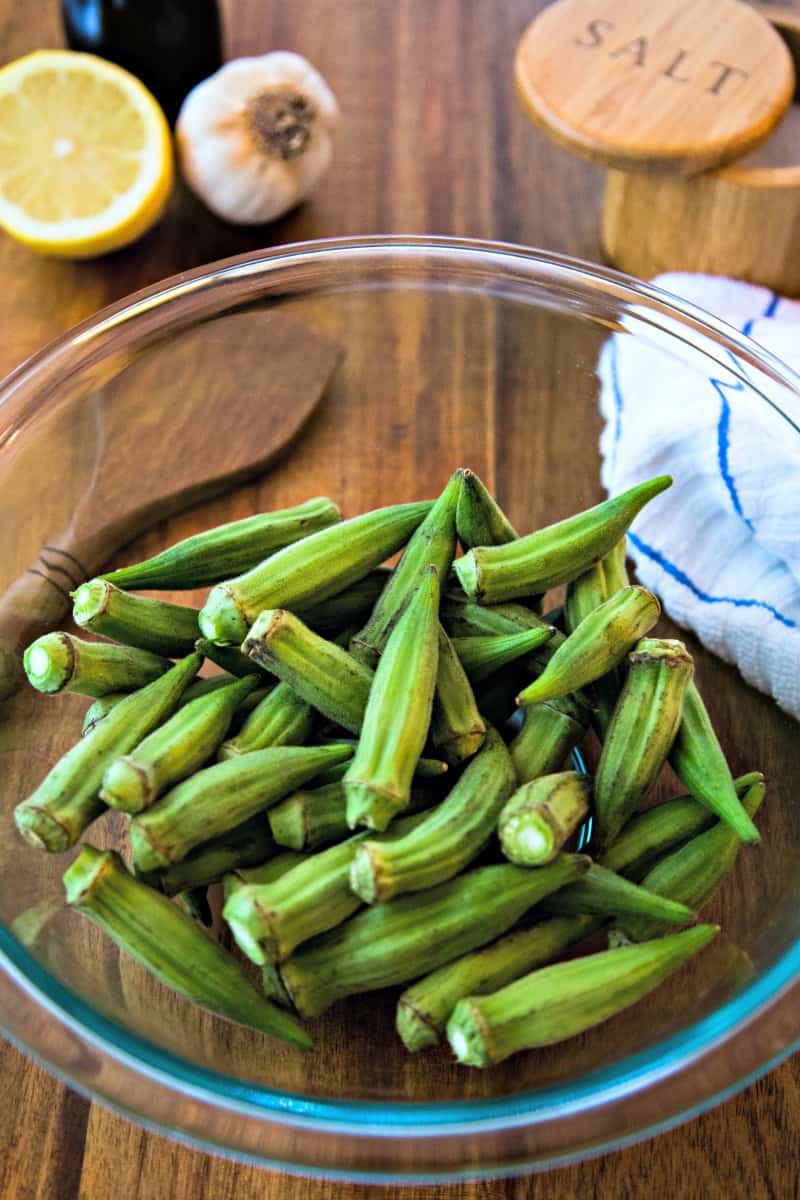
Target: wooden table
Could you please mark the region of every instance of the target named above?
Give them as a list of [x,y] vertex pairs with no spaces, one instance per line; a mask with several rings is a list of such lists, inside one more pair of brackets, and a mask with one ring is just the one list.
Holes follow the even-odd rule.
[[[237,231],[216,221],[179,187],[164,222],[139,245],[109,258],[82,264],[42,260],[5,239],[0,240],[0,375],[77,321],[128,292],[207,261],[270,244],[335,235],[393,231],[499,238],[591,258],[599,258],[598,213],[603,175],[546,142],[524,119],[511,93],[510,66],[517,37],[541,4],[534,0],[506,0],[500,5],[467,0],[347,0],[335,5],[328,0],[227,0],[227,51],[232,57],[286,46],[307,55],[327,76],[342,105],[344,120],[335,167],[309,205],[273,227]],[[15,1200],[107,1200],[108,1196],[205,1200],[263,1196],[284,1200],[316,1197],[365,1198],[368,1189],[281,1177],[188,1150],[114,1117],[59,1084],[5,1043],[0,1043],[0,1196]],[[592,1196],[597,1200],[638,1196],[787,1198],[797,1196],[800,1147],[800,1062],[788,1063],[723,1106],[658,1140],[579,1166],[526,1180],[466,1185],[441,1192],[458,1199]],[[5,61],[38,47],[60,45],[57,4],[0,2],[0,53]]]

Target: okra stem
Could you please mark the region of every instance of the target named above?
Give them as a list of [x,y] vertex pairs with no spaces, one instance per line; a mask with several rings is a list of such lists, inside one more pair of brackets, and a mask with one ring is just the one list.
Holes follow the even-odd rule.
[[73,620],[81,627],[118,642],[170,658],[183,656],[191,652],[199,635],[198,610],[158,600],[133,595],[119,589],[106,580],[97,578],[81,585],[73,594]]

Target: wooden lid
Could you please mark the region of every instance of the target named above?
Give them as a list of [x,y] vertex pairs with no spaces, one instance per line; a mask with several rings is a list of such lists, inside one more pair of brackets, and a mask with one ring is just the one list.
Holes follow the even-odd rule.
[[559,0],[534,19],[519,43],[515,68],[517,88],[529,116],[554,140],[582,156],[614,168],[690,175],[726,163],[752,150],[768,137],[791,101],[795,80],[793,62],[784,41],[764,16],[738,0]]

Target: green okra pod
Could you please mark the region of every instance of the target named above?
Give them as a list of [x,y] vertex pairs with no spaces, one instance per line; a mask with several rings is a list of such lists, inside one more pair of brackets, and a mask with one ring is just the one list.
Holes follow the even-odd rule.
[[[223,915],[243,953],[258,965],[284,962],[297,946],[339,925],[361,907],[362,901],[350,888],[350,870],[356,848],[367,835],[361,834],[311,856],[291,870],[268,882],[238,886],[225,903]],[[376,840],[390,840],[405,834],[422,819],[416,816],[404,818]]]
[[233,867],[223,878],[223,895],[225,902],[237,890],[249,884],[261,885],[273,882],[311,857],[307,854],[285,850],[264,861],[251,866],[244,864]]
[[583,738],[588,726],[588,711],[584,705],[568,695],[559,699],[529,706],[524,710],[522,727],[510,744],[509,749],[519,782],[523,784],[561,770],[571,752]]
[[694,911],[682,903],[657,894],[645,886],[640,886],[593,862],[582,879],[546,899],[542,905],[542,910],[557,915],[592,914],[603,916],[645,916],[658,918],[669,925],[687,923],[694,918]]
[[608,597],[621,588],[629,585],[630,581],[626,565],[627,541],[626,534],[615,544],[602,560],[603,564],[607,593]]
[[438,668],[438,626],[439,582],[437,568],[429,565],[413,598],[393,630],[379,663],[370,692],[356,753],[344,779],[347,802],[347,819],[351,828],[363,825],[382,832],[394,817],[408,806],[413,774],[428,735]]
[[404,893],[419,892],[452,878],[480,853],[492,836],[502,807],[514,789],[516,781],[512,762],[503,739],[490,728],[483,747],[466,767],[448,797],[401,839],[386,840],[370,837],[358,846],[352,861],[350,881],[353,891],[367,903],[383,902]]
[[468,469],[463,469],[462,481],[456,514],[456,528],[459,540],[466,550],[481,546],[501,545],[516,539],[518,534],[478,476]]
[[[617,873],[635,878],[657,858],[715,825],[717,818],[713,812],[688,795],[672,798],[633,817],[600,860],[602,864]],[[761,772],[752,772],[735,779],[736,794],[741,798],[753,784],[765,782]]]
[[[84,736],[99,724],[117,704],[126,698],[131,693],[123,692],[116,692],[97,698],[87,709],[83,719],[82,732]],[[197,678],[188,686],[181,697],[178,708],[182,707],[196,699],[235,682],[234,676],[219,674],[212,676]],[[241,706],[246,709],[248,697]]]
[[421,584],[425,570],[430,566],[435,566],[440,580],[445,580],[449,573],[456,547],[456,511],[461,491],[463,471],[456,471],[424,519],[414,532],[398,564],[377,601],[366,624],[351,640],[350,649],[355,658],[374,670],[392,631]]
[[548,893],[581,876],[588,861],[576,855],[561,855],[551,865],[532,871],[506,864],[477,868],[433,888],[367,908],[341,926],[313,939],[284,963],[280,974],[297,1011],[308,1017],[320,1014],[340,998],[395,985],[420,976],[502,935]]
[[214,753],[224,738],[235,712],[246,695],[257,687],[258,681],[255,675],[203,696],[178,709],[167,722],[154,730],[129,754],[114,759],[104,773],[100,799],[109,806],[131,814],[139,813],[153,804],[160,794],[201,767]]
[[44,634],[26,648],[23,658],[24,668],[29,682],[36,690],[46,693],[70,692],[98,698],[109,693],[134,691],[152,682],[170,668],[171,663],[165,658],[147,651],[109,642],[89,642],[62,631]]
[[[643,879],[642,886],[652,893],[699,910],[712,898],[734,865],[742,843],[736,832],[725,821],[717,821],[711,828],[694,837],[684,845],[656,862]],[[625,917],[617,922],[628,939],[638,941],[659,936],[664,924],[654,913],[652,919],[642,916]],[[740,803],[752,820],[765,795],[764,781],[756,781],[748,789]]]
[[346,819],[346,799],[343,782],[330,783],[318,788],[301,790],[290,795],[269,811],[268,816],[272,835],[278,844],[292,849],[309,851],[327,843],[340,841],[348,837],[350,832]]
[[259,615],[242,645],[248,657],[279,677],[310,705],[340,726],[354,733],[360,732],[373,679],[373,672],[350,655],[347,650],[313,632],[297,617],[284,609],[267,609]]
[[666,489],[672,482],[671,476],[661,476],[642,483],[592,508],[504,545],[472,549],[454,564],[459,581],[468,596],[485,604],[492,604],[540,593],[574,579],[609,552],[626,531],[643,506]]
[[330,637],[354,626],[358,629],[369,615],[383,590],[391,573],[390,569],[380,566],[342,591],[321,602],[299,610],[297,614],[310,629],[323,636]]
[[134,749],[145,737],[174,711],[185,688],[198,671],[202,661],[199,655],[193,653],[146,687],[125,698],[89,733],[78,742],[53,766],[34,792],[15,807],[15,821],[20,834],[32,845],[54,852],[68,850],[105,807],[98,797],[105,769],[113,759]]
[[660,613],[660,604],[652,593],[638,585],[620,590],[592,612],[558,648],[538,678],[519,694],[518,703],[523,706],[559,698],[596,680],[620,664],[635,643],[647,633],[657,621]]
[[218,757],[222,760],[272,747],[304,744],[309,735],[313,724],[313,714],[311,708],[288,684],[281,682],[263,698],[259,704],[248,715],[235,737],[224,742],[220,748]]
[[277,802],[316,774],[325,766],[349,757],[351,747],[331,745],[322,747],[289,747],[271,748],[235,757],[206,768],[178,785],[130,822],[130,835],[136,873],[147,873],[183,859],[194,847],[217,837]]
[[419,502],[380,509],[316,532],[296,543],[285,547],[252,569],[215,587],[201,611],[199,621],[203,634],[213,641],[240,646],[252,623],[263,609],[285,608],[298,609],[318,603],[340,592],[375,568],[405,543],[430,510],[431,502]]
[[566,598],[563,611],[564,624],[568,634],[573,633],[581,621],[609,598],[604,565],[604,560],[599,560],[591,565],[587,570],[578,576],[567,585]]
[[449,592],[442,598],[441,611],[442,622],[450,638],[511,634],[528,629],[543,627],[547,625],[541,616],[522,604],[514,603],[485,606]]
[[516,1052],[565,1040],[620,1013],[652,990],[713,939],[719,927],[703,925],[639,946],[609,950],[536,970],[490,995],[467,997],[458,1002],[447,1024],[447,1037],[459,1062],[482,1068],[500,1062]]
[[589,916],[552,917],[531,927],[514,931],[495,942],[444,965],[410,986],[400,997],[397,1006],[396,1029],[407,1049],[412,1053],[439,1043],[444,1035],[447,1023],[458,1001],[468,996],[484,995],[495,991],[534,969],[550,962],[571,945],[589,936],[601,926],[603,919]]
[[250,569],[278,550],[340,521],[341,513],[332,501],[324,497],[318,497],[291,508],[258,514],[201,532],[177,543],[149,559],[106,573],[102,577],[122,589],[159,590],[184,590],[209,586]]
[[273,682],[261,664],[257,663],[236,647],[219,645],[205,638],[198,638],[195,643],[195,648],[207,658],[223,669],[227,673],[236,677],[243,678],[256,672],[262,675],[267,684]]
[[165,897],[129,875],[117,853],[85,846],[64,877],[67,902],[104,930],[120,948],[133,957],[166,986],[224,1018],[249,1026],[303,1048],[311,1048],[312,1041],[294,1017],[270,1003],[244,975],[235,960],[188,915]]
[[191,652],[199,635],[198,610],[154,599],[134,595],[121,590],[106,580],[98,578],[82,584],[73,594],[73,620],[81,627],[118,642],[170,658],[183,656]]
[[549,642],[557,632],[552,626],[544,625],[530,630],[522,631],[512,634],[457,638],[452,639],[453,647],[472,684],[479,684],[498,671]]
[[198,846],[179,862],[147,876],[146,881],[170,897],[189,889],[210,886],[236,870],[259,866],[278,854],[279,849],[272,836],[265,814],[258,814],[216,838]]
[[693,674],[693,661],[682,642],[670,639],[643,638],[627,657],[627,676],[607,730],[595,780],[595,811],[599,844],[610,846],[628,821],[647,798],[663,766],[681,723],[685,693]]
[[760,840],[758,831],[738,798],[729,767],[712,726],[705,704],[695,684],[691,682],[687,688],[684,698],[682,719],[669,756],[670,763],[684,785],[693,797],[729,824],[742,840],[752,844]]
[[536,866],[552,861],[588,814],[591,795],[591,778],[572,770],[546,775],[524,784],[510,796],[499,815],[498,832],[504,855],[511,861],[523,866]]
[[483,744],[486,737],[486,724],[480,713],[471,684],[451,641],[440,624],[438,633],[439,643],[437,679],[431,727],[431,741],[451,766],[473,757]]

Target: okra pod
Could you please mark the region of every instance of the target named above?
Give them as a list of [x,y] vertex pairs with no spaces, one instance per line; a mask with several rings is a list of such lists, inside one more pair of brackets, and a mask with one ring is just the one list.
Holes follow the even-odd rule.
[[254,690],[258,683],[255,675],[201,697],[176,711],[168,721],[154,730],[129,754],[114,759],[104,774],[100,797],[108,806],[132,814],[139,813],[152,805],[161,793],[199,769],[214,753],[224,738],[234,714],[245,695]]
[[571,581],[608,553],[623,535],[644,505],[667,488],[672,482],[671,476],[661,476],[642,483],[592,508],[504,545],[472,549],[453,564],[462,587],[469,597],[485,604],[492,604],[544,592],[549,589]]
[[[688,795],[672,798],[633,817],[601,859],[602,864],[615,872],[635,878],[657,858],[713,826],[717,819],[713,812]],[[736,794],[741,798],[753,784],[765,782],[761,772],[752,772],[735,779]]]
[[98,578],[82,584],[73,594],[73,620],[81,627],[117,642],[161,655],[168,658],[184,656],[192,651],[199,635],[198,610],[150,598],[141,597],[122,591],[106,580]]
[[517,930],[493,943],[444,965],[410,986],[399,998],[396,1019],[397,1032],[409,1051],[415,1052],[441,1042],[448,1021],[458,1001],[466,997],[491,993],[534,969],[550,962],[568,947],[593,933],[603,923],[600,918],[588,916],[552,917],[529,928]]
[[606,584],[607,595],[611,596],[622,587],[628,586],[630,582],[626,566],[627,536],[623,535],[602,560],[603,564]]
[[[116,692],[97,698],[85,712],[82,725],[82,735],[86,735],[102,721],[115,706],[131,694],[126,692]],[[180,699],[178,708],[182,707],[196,699],[233,683],[236,679],[229,675],[220,674],[212,676],[197,678],[187,687]],[[246,709],[248,696],[241,707]]]
[[713,939],[719,927],[703,925],[639,946],[614,949],[541,968],[489,995],[460,999],[447,1024],[447,1037],[459,1062],[482,1068],[500,1062],[516,1052],[565,1040],[620,1013],[652,990]]
[[332,501],[324,497],[318,497],[291,508],[258,514],[219,526],[184,539],[149,559],[103,574],[102,578],[125,590],[184,590],[209,586],[250,569],[278,550],[340,521],[341,513]]
[[282,1039],[300,1048],[310,1048],[313,1043],[300,1024],[289,1014],[268,1001],[245,976],[234,959],[187,914],[165,897],[129,875],[117,853],[85,846],[64,877],[67,902],[104,930],[121,949],[132,956],[166,986],[218,1015]]
[[68,850],[105,807],[98,797],[105,770],[113,759],[130,751],[175,710],[182,693],[197,672],[202,661],[199,655],[193,653],[146,687],[125,698],[97,726],[70,749],[51,769],[33,793],[15,808],[15,822],[20,833],[31,845],[55,852]]
[[340,592],[375,568],[404,544],[430,510],[431,502],[419,502],[380,509],[318,531],[298,542],[287,546],[250,570],[213,588],[198,620],[205,637],[217,642],[240,645],[253,622],[263,609],[308,607]]
[[[712,898],[734,865],[742,843],[736,832],[724,821],[717,821],[710,829],[694,837],[684,845],[656,862],[643,879],[642,886],[653,893],[699,910]],[[626,936],[635,942],[658,936],[664,924],[653,913],[654,920],[643,917],[625,918],[618,923]],[[757,781],[749,787],[741,802],[743,809],[752,820],[765,795],[764,781]]]
[[649,631],[659,618],[660,605],[656,597],[646,589],[637,585],[620,590],[591,613],[557,649],[539,677],[519,694],[518,703],[523,706],[561,697],[601,677],[621,663],[634,644]]
[[483,744],[486,737],[486,724],[480,713],[471,684],[451,642],[440,623],[438,635],[439,642],[437,679],[431,727],[431,741],[451,766],[473,757]]
[[261,675],[266,683],[274,682],[269,673],[265,671],[262,665],[251,659],[237,647],[218,645],[206,638],[198,638],[195,643],[195,649],[227,673],[236,677],[243,678],[256,672]]
[[[448,772],[448,764],[442,760],[422,757],[417,761],[414,771],[414,780],[418,781],[439,779]],[[314,788],[321,787],[334,782],[341,782],[349,769],[350,762],[343,762],[327,768],[311,781]],[[337,744],[350,744],[353,754],[358,744],[355,739],[351,742],[344,738],[326,739],[322,738],[318,740],[322,744],[334,739]]]
[[670,639],[643,638],[627,657],[627,676],[607,730],[595,781],[595,811],[599,844],[609,847],[650,793],[671,748],[682,718],[684,697],[693,673],[693,661],[682,642]]
[[147,876],[146,881],[172,897],[186,889],[210,886],[235,870],[259,866],[277,854],[279,849],[271,835],[265,814],[260,813],[218,837],[198,846],[179,862]]
[[261,885],[270,883],[280,878],[302,862],[306,861],[310,856],[306,854],[285,850],[262,862],[250,866],[243,864],[233,867],[223,878],[223,895],[225,902],[236,891],[242,887],[251,884]]
[[461,491],[463,471],[456,471],[422,522],[415,530],[396,568],[389,578],[364,627],[351,639],[350,650],[356,659],[374,670],[392,631],[421,584],[426,568],[434,566],[441,581],[446,580],[451,567],[456,546],[456,511]]
[[[361,907],[362,901],[350,888],[350,869],[356,849],[367,835],[361,834],[311,856],[290,871],[269,882],[238,887],[225,903],[223,915],[243,953],[258,965],[284,962],[297,946],[339,925]],[[418,816],[404,818],[377,839],[381,841],[401,837],[421,820]]]
[[71,692],[97,698],[109,693],[134,691],[152,682],[172,666],[167,659],[151,652],[109,642],[92,642],[83,640],[63,631],[44,634],[26,648],[23,658],[24,668],[29,682],[36,690],[46,693]]
[[348,746],[331,745],[323,747],[289,747],[271,748],[235,757],[206,768],[178,785],[130,822],[130,835],[136,873],[147,873],[183,859],[193,848],[234,828],[255,814],[266,809],[315,775],[325,766],[349,757],[352,749]]
[[353,858],[350,881],[353,891],[367,903],[383,902],[401,894],[424,890],[452,878],[479,854],[493,834],[500,811],[515,787],[516,779],[509,753],[501,737],[490,727],[483,747],[466,767],[450,794],[417,827],[400,839],[385,840],[370,837],[358,847]]
[[413,773],[428,735],[438,666],[438,624],[439,584],[437,568],[429,565],[413,598],[393,630],[377,668],[370,692],[356,754],[344,779],[347,802],[347,820],[351,828],[363,825],[378,831],[385,830],[393,817],[408,806]]
[[428,890],[365,909],[343,925],[317,937],[290,957],[281,967],[282,980],[297,1010],[306,1017],[318,1015],[340,998],[407,982],[501,936],[548,893],[581,876],[588,862],[579,856],[562,855],[548,866],[532,871],[506,864],[478,868]]
[[557,631],[551,626],[544,625],[533,629],[512,634],[458,638],[454,638],[452,644],[472,684],[479,684],[499,670],[550,641]]
[[456,513],[456,528],[459,540],[466,550],[481,546],[501,545],[516,539],[518,534],[478,476],[468,469],[463,469],[462,482]]
[[512,634],[523,630],[547,626],[542,617],[524,605],[517,603],[500,604],[495,606],[481,605],[462,596],[455,596],[451,591],[443,597],[441,608],[442,622],[450,638]]
[[593,862],[582,879],[546,899],[542,905],[542,911],[557,915],[591,914],[610,917],[644,916],[657,918],[668,925],[687,923],[694,918],[694,910],[681,903],[656,893],[643,885],[638,885]]
[[730,826],[742,840],[752,844],[760,840],[758,831],[738,798],[729,767],[712,726],[706,707],[695,684],[691,682],[687,688],[684,698],[682,719],[669,756],[670,763],[684,785],[694,798],[707,807]]
[[522,727],[510,744],[509,749],[519,782],[523,784],[561,770],[571,752],[583,737],[588,726],[588,710],[569,695],[560,699],[532,705],[524,710]]
[[290,795],[269,811],[268,817],[272,835],[278,844],[297,850],[312,850],[327,843],[341,841],[350,833],[346,820],[346,800],[343,782],[338,781],[313,789],[301,790]]
[[344,590],[317,604],[299,610],[297,614],[310,629],[328,638],[354,626],[358,629],[369,615],[385,586],[391,571],[384,567],[378,567]]
[[524,784],[511,795],[499,815],[498,832],[503,853],[510,861],[523,866],[536,866],[552,861],[588,814],[591,794],[591,778],[572,770],[546,775]]
[[564,624],[568,634],[573,633],[581,621],[609,598],[604,567],[604,560],[599,560],[567,585],[566,597],[563,613]]
[[373,672],[352,657],[347,650],[313,632],[297,617],[284,609],[263,611],[253,625],[242,646],[248,657],[279,677],[310,705],[340,726],[354,733],[360,732],[373,679]]
[[304,744],[310,733],[313,722],[313,714],[310,707],[288,684],[281,682],[263,698],[259,704],[246,718],[241,728],[235,737],[224,742],[220,748],[218,757],[222,760],[272,747]]

